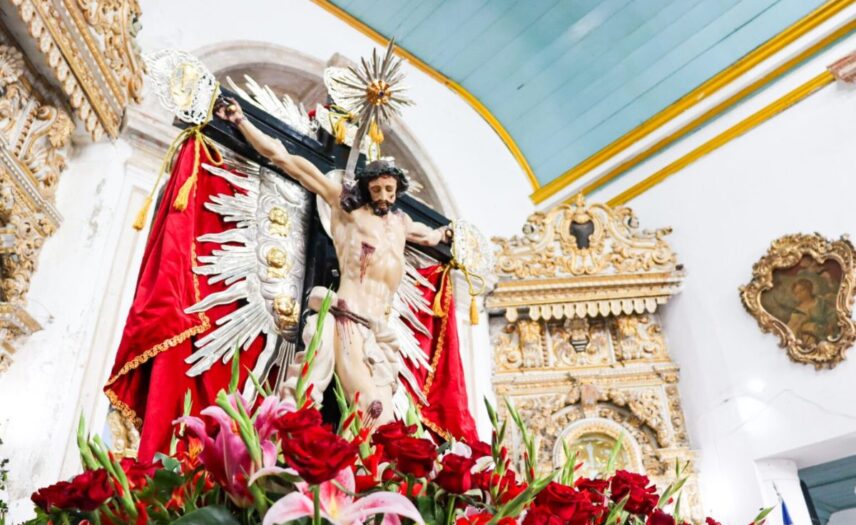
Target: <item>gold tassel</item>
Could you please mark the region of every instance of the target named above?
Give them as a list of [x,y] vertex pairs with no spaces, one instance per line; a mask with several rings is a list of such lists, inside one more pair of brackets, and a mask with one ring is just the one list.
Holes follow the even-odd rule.
[[377,120],[373,119],[370,125],[369,131],[369,135],[372,141],[379,147],[384,140],[384,136],[382,131],[377,124]]
[[183,211],[188,207],[190,193],[197,180],[197,173],[195,172],[189,177],[188,177],[179,190],[177,195],[173,203],[173,208],[178,211]]
[[335,140],[337,144],[344,144],[346,137],[346,132],[345,117],[339,117],[336,121],[333,127],[334,134]]
[[477,325],[479,322],[478,306],[477,305],[476,296],[471,296],[470,309],[470,325]]
[[[198,173],[200,165],[200,149],[203,144],[204,139],[200,132],[197,131],[190,135],[195,140],[194,147],[194,164],[191,174],[181,186],[173,203],[173,208],[177,211],[184,211],[187,207],[189,202],[190,194],[198,178]],[[206,153],[208,151],[206,146]],[[209,151],[209,158],[211,156]]]
[[146,198],[143,205],[140,209],[133,224],[133,228],[138,231],[142,230],[144,228],[149,209],[152,202],[152,197],[150,193]]

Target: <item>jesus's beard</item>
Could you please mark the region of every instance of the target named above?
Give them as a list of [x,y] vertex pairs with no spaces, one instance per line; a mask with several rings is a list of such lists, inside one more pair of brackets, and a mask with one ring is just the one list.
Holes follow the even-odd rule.
[[383,217],[389,213],[392,207],[392,203],[384,200],[371,201],[371,206],[373,213],[377,216]]

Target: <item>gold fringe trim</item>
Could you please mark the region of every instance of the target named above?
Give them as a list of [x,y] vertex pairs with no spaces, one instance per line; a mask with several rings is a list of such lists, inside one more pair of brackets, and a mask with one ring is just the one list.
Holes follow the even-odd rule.
[[172,348],[183,342],[191,336],[200,334],[211,327],[206,323],[192,327],[177,335],[167,339],[160,343],[150,348],[124,364],[120,371],[110,378],[105,386],[111,385],[120,377],[137,368],[160,353],[170,348]]
[[[134,424],[139,431],[142,427],[142,418],[138,417],[135,411],[122,401],[117,396],[110,386],[122,376],[137,368],[160,353],[176,346],[192,336],[203,333],[211,327],[210,320],[204,312],[200,312],[198,316],[201,324],[190,328],[153,346],[130,361],[126,362],[119,371],[106,382],[104,392],[113,407]],[[198,276],[194,271],[192,277],[195,302],[199,303],[201,295]],[[192,265],[192,270],[196,268],[196,239],[193,239],[190,246]]]
[[441,436],[447,441],[451,441],[452,437],[451,433],[441,427],[423,416],[421,419],[423,424]]
[[118,396],[110,389],[105,389],[105,393],[113,407],[128,421],[132,422],[136,429],[140,432],[142,425],[142,419],[137,416],[136,412],[118,398]]
[[[445,341],[449,315],[443,315],[441,318],[441,324],[435,349],[435,355],[433,356],[430,370],[422,391],[424,395],[427,399],[429,390],[433,383],[435,372],[441,356]],[[441,284],[441,293],[445,291],[443,299],[443,308],[447,314],[450,308],[452,296],[452,289],[445,285],[445,280],[448,279],[448,273],[443,274]]]

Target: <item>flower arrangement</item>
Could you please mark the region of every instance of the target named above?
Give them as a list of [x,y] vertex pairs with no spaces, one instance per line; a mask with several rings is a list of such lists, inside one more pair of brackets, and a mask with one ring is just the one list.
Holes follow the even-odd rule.
[[[84,472],[69,481],[62,481],[33,493],[36,515],[28,525],[97,525],[126,524],[227,525],[250,524],[277,525],[285,523],[351,525],[399,525],[403,522],[428,525],[682,525],[680,492],[686,478],[677,466],[677,481],[660,494],[645,475],[614,469],[617,446],[603,476],[593,479],[576,476],[578,466],[572,453],[563,468],[542,476],[537,474],[534,439],[512,404],[507,408],[522,437],[525,450],[520,474],[513,468],[504,441],[508,422],[500,421],[490,403],[486,404],[493,428],[491,442],[436,444],[420,425],[415,411],[404,420],[379,425],[347,400],[338,383],[335,392],[342,416],[335,430],[325,423],[309,395],[312,386],[298,380],[296,403],[286,401],[256,383],[260,399],[252,405],[237,391],[236,373],[228,391],[220,391],[215,405],[203,409],[198,417],[191,417],[189,402],[185,403],[185,416],[177,419],[170,454],[158,455],[152,463],[114,457],[98,436],[87,438],[82,420],[77,434]],[[305,378],[312,363],[316,342],[311,345],[301,379]],[[752,521],[752,525],[762,524],[768,508]],[[721,525],[709,517],[705,525]]]

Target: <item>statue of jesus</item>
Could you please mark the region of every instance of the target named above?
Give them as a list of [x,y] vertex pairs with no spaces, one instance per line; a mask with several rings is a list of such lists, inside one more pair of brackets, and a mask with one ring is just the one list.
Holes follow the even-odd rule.
[[[434,229],[413,220],[405,213],[393,209],[396,199],[408,188],[408,181],[403,171],[388,160],[374,160],[356,175],[356,185],[347,187],[325,176],[308,160],[289,153],[281,142],[263,133],[246,118],[235,99],[224,99],[217,103],[216,115],[236,126],[253,148],[311,192],[321,197],[331,208],[330,230],[340,269],[340,283],[331,311],[337,322],[325,323],[321,347],[316,355],[311,380],[315,385],[313,395],[319,399],[330,380],[334,369],[351,400],[359,392],[358,407],[380,424],[393,420],[392,396],[398,387],[398,342],[385,323],[392,309],[392,301],[404,275],[404,251],[406,242],[429,246],[451,241],[453,231],[447,227]],[[315,289],[310,296],[310,306],[317,306],[323,296]],[[309,321],[306,329],[314,330]]]

